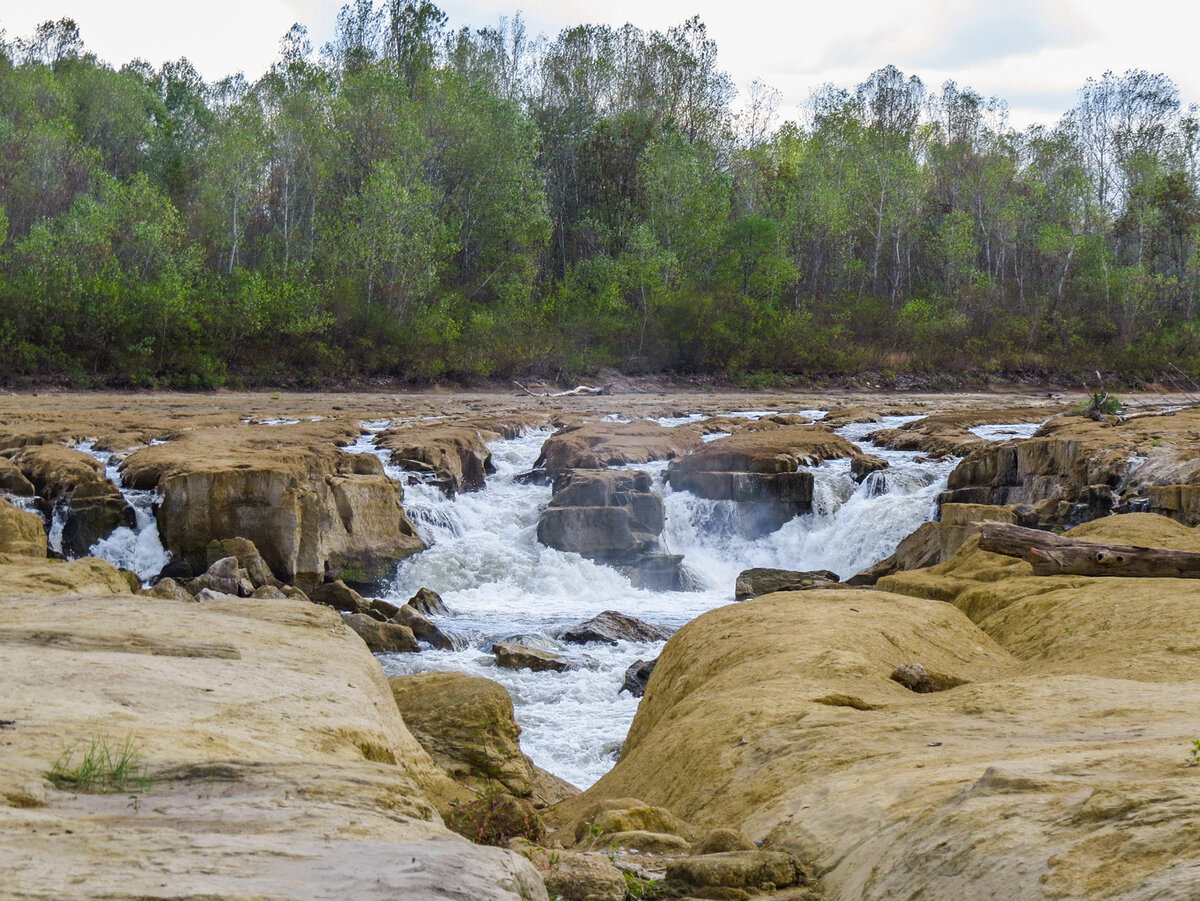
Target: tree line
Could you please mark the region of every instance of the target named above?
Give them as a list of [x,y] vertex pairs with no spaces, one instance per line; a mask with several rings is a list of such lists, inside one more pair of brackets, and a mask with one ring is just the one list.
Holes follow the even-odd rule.
[[333,41],[316,51],[299,24],[289,31],[270,70],[253,83],[239,74],[208,84],[185,59],[156,68],[140,60],[115,69],[87,52],[74,21],[47,22],[27,38],[0,41],[0,376],[58,375],[129,385],[207,387],[236,382],[310,384],[341,377],[472,380],[519,375],[579,375],[607,366],[630,372],[718,373],[749,380],[762,373],[1109,371],[1145,375],[1173,366],[1200,375],[1200,196],[1200,118],[1167,77],[1138,70],[1089,79],[1057,125],[1014,129],[1003,103],[949,82],[934,90],[889,65],[851,89],[827,86],[814,94],[801,122],[778,122],[779,93],[757,82],[740,106],[703,23],[696,17],[664,32],[581,24],[550,39],[528,35],[519,15],[488,28],[454,30],[429,0],[355,0],[342,9]]

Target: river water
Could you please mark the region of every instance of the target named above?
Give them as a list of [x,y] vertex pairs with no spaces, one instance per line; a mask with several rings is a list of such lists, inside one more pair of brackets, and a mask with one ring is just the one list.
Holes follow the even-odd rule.
[[[447,498],[435,487],[419,484],[406,487],[405,507],[430,549],[403,562],[387,597],[399,604],[425,585],[439,591],[452,614],[437,618],[440,627],[464,640],[460,650],[380,655],[389,676],[447,669],[490,678],[504,685],[513,698],[524,749],[538,765],[580,787],[588,787],[613,766],[639,701],[620,691],[625,669],[636,660],[656,658],[663,643],[562,645],[555,639],[563,630],[606,610],[615,610],[675,630],[705,611],[733,602],[734,583],[740,570],[761,565],[795,570],[830,569],[846,578],[891,553],[897,542],[934,514],[935,500],[956,460],[917,464],[918,453],[879,449],[862,441],[866,433],[903,424],[910,418],[892,417],[882,423],[849,425],[838,432],[889,461],[889,468],[855,484],[844,459],[814,467],[814,513],[795,518],[773,533],[753,541],[739,535],[730,503],[705,500],[667,486],[662,479],[665,462],[635,467],[652,472],[666,508],[665,551],[682,555],[700,590],[685,592],[640,590],[610,567],[538,544],[535,534],[540,510],[551,499],[550,487],[520,483],[515,477],[531,468],[550,432],[536,431],[491,445],[496,472],[480,491]],[[514,671],[498,667],[489,650],[493,641],[511,639],[582,658],[580,667],[563,673]],[[696,420],[694,416],[661,421],[668,426]],[[369,450],[369,435],[356,449]],[[769,411],[743,413],[753,419]]]

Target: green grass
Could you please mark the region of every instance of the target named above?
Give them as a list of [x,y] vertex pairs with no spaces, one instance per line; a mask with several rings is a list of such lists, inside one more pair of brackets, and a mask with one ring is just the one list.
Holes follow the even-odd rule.
[[143,755],[135,745],[132,734],[128,734],[121,745],[112,748],[105,737],[96,734],[85,746],[82,742],[77,742],[66,748],[45,776],[58,788],[86,792],[116,792],[134,789],[144,790],[150,786],[152,780],[146,775],[146,767]]

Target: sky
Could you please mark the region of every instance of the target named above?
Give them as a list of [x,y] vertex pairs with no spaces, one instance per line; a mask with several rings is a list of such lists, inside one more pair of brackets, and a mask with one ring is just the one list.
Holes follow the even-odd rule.
[[[827,83],[851,89],[875,70],[891,63],[935,89],[948,79],[1008,102],[1012,125],[1051,124],[1075,103],[1077,90],[1089,77],[1136,68],[1165,73],[1179,86],[1184,103],[1200,101],[1200,65],[1196,64],[1195,36],[1200,33],[1200,4],[1186,0],[1142,0],[1135,4],[1106,0],[798,0],[791,2],[690,0],[443,0],[450,26],[489,26],[520,9],[531,34],[556,35],[563,27],[588,22],[665,29],[698,14],[719,46],[721,65],[743,91],[757,78],[781,91],[780,116],[798,119],[812,91]],[[0,0],[0,25],[9,39],[30,34],[39,21],[74,17],[88,49],[116,67],[137,56],[156,64],[186,56],[211,81],[240,70],[252,79],[264,72],[276,55],[280,38],[295,21],[307,26],[315,47],[330,39],[342,0],[205,0],[201,3],[151,0]]]

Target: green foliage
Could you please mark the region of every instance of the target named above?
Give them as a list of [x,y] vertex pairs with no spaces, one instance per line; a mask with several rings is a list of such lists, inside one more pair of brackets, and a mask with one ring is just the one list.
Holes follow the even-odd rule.
[[498,782],[489,779],[483,781],[479,792],[474,800],[451,802],[449,811],[444,818],[448,828],[477,844],[499,846],[507,846],[511,839],[520,838],[535,842],[544,838],[544,828],[535,810],[528,801],[514,797]]
[[660,880],[652,878],[642,878],[625,869],[623,873],[625,879],[627,896],[634,899],[651,899],[659,897],[661,888]]
[[87,792],[123,792],[132,789],[146,790],[153,781],[147,776],[144,757],[135,744],[132,734],[128,734],[121,745],[111,746],[106,738],[100,735],[95,736],[84,746],[78,742],[66,748],[45,776],[56,788]]
[[662,31],[580,24],[547,41],[530,41],[518,17],[494,28],[446,33],[446,15],[428,0],[362,0],[343,9],[334,38],[318,58],[302,25],[290,30],[271,69],[254,83],[236,75],[208,85],[185,59],[156,68],[138,60],[116,71],[88,52],[73,21],[46,22],[31,37],[0,44],[0,379],[64,375],[77,382],[202,389],[249,382],[309,386],[344,378],[474,381],[526,373],[573,379],[603,368],[724,374],[747,386],[864,369],[928,374],[1095,369],[1150,377],[1167,361],[1200,376],[1200,193],[1195,162],[1196,123],[1165,76],[1136,71],[1089,80],[1060,126],[1015,132],[1005,121],[1003,103],[948,82],[937,92],[889,65],[851,88],[818,91],[810,123],[772,127],[770,103],[734,114],[731,83],[699,18]]
[[1189,751],[1187,761],[1187,766],[1195,766],[1200,764],[1200,738],[1192,740],[1191,744],[1192,746]]

